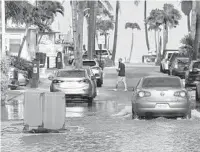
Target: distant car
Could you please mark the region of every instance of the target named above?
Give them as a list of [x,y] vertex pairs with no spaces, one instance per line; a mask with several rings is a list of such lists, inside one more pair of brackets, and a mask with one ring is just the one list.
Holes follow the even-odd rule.
[[144,117],[151,117],[149,116],[156,117],[176,117],[191,118],[191,112],[189,98],[187,90],[184,87],[180,78],[179,77],[169,76],[148,76],[140,79],[139,83],[137,85],[134,89],[132,97],[132,114],[133,118]]
[[103,71],[101,67],[99,67],[99,63],[95,60],[83,60],[83,66],[90,66],[92,70],[92,71],[94,74],[97,80],[97,87],[101,87],[103,83]]
[[160,72],[166,73],[167,71],[168,73],[169,68],[168,70],[169,64],[169,60],[171,57],[173,53],[177,52],[179,51],[168,51],[166,52],[165,53],[163,59],[161,61],[160,68]]
[[188,87],[196,87],[196,86],[200,81],[200,61],[193,60],[193,62],[192,60],[188,68],[187,69],[186,73],[185,74],[185,86]]
[[189,58],[183,57],[177,57],[173,62],[171,66],[170,67],[168,74],[171,75],[178,76],[183,79],[185,78],[185,76],[186,70],[189,65]]
[[92,80],[96,78],[94,76],[90,77],[88,73],[87,69],[61,69],[63,70],[59,70],[56,72],[54,77],[50,76],[49,79],[53,81],[52,82],[50,86],[50,91],[53,92],[64,92],[66,97],[66,98],[70,98],[72,99],[77,98],[82,99],[86,99],[89,104],[91,104],[93,100],[93,99],[96,95],[92,84],[93,84]]
[[99,60],[99,58],[105,59],[107,58],[111,59],[111,55],[110,51],[105,49],[106,50],[95,50],[96,52],[96,54]]

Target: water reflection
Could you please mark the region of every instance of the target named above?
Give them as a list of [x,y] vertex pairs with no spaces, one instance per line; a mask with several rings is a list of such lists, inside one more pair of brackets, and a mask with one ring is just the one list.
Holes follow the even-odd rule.
[[20,120],[24,118],[23,115],[24,111],[24,107],[22,103],[18,104],[10,105],[2,106],[1,109],[1,119],[2,121],[11,120]]

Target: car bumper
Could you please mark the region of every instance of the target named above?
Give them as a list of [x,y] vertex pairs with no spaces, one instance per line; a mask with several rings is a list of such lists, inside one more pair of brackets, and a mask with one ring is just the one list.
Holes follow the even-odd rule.
[[136,103],[134,107],[132,108],[136,109],[134,111],[140,116],[145,116],[151,114],[149,115],[156,116],[164,116],[168,117],[169,115],[169,117],[176,116],[184,116],[188,113],[189,109],[189,105],[186,99],[185,101],[181,102],[180,101],[176,103],[176,101],[173,102],[175,103],[168,103],[169,107],[167,108],[156,108],[156,104],[159,103],[159,104],[162,103],[166,103],[164,102],[159,102],[155,103],[155,102],[151,104],[147,103],[149,104],[143,103]]
[[67,89],[53,88],[52,91],[55,92],[61,92],[65,93],[65,97],[68,98],[87,98],[92,96],[91,90],[89,89]]

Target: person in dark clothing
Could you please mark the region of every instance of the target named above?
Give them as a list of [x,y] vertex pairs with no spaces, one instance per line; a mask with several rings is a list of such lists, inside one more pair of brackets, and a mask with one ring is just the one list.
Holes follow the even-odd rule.
[[118,74],[118,76],[116,84],[116,89],[115,87],[114,91],[117,91],[118,87],[118,84],[121,82],[123,82],[125,89],[124,91],[127,91],[127,87],[125,73],[125,66],[123,62],[122,64],[122,58],[120,58],[119,61],[119,65],[117,70]]

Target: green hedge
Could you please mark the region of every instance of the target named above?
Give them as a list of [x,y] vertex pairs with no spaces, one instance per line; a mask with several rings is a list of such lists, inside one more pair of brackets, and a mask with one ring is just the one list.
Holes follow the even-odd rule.
[[5,103],[6,98],[8,89],[9,79],[8,73],[9,71],[11,61],[9,57],[5,56],[6,57],[2,57],[1,60],[1,104],[4,105]]
[[15,67],[15,69],[16,67],[18,71],[24,74],[25,77],[28,77],[29,80],[32,76],[33,67],[33,63],[25,59],[21,58],[20,58],[18,61],[16,56],[15,56],[10,56],[11,60],[11,66]]

